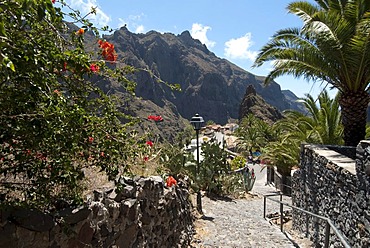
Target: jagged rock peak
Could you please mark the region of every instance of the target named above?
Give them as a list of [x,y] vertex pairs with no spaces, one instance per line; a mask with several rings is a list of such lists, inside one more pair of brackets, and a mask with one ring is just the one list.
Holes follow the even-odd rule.
[[256,96],[256,91],[253,85],[250,84],[250,86],[249,84],[246,90],[246,95],[252,95]]
[[239,109],[239,121],[245,117],[250,114],[252,114],[258,118],[261,119],[269,124],[272,124],[278,120],[283,118],[283,115],[274,107],[265,102],[263,98],[257,94],[255,89],[253,85],[249,85],[246,90],[246,92]]

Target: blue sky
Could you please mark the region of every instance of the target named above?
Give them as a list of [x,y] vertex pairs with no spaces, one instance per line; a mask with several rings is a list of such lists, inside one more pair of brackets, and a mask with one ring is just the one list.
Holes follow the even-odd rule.
[[[129,31],[137,33],[145,33],[151,30],[179,34],[186,30],[190,31],[191,35],[206,45],[210,51],[214,52],[219,57],[227,59],[244,69],[256,75],[266,76],[271,67],[270,63],[258,68],[251,68],[256,55],[263,45],[267,43],[271,36],[280,29],[291,27],[300,27],[302,23],[296,16],[287,13],[286,6],[293,0],[171,0],[66,0],[72,8],[80,10],[83,14],[88,12],[93,7],[97,7],[97,14],[89,18],[98,26],[107,25],[113,29],[118,28],[126,24]],[[313,84],[302,79],[298,79],[288,76],[276,78],[282,89],[288,89],[294,92],[298,97],[303,97],[307,92],[316,97],[322,88],[317,82],[312,88]]]

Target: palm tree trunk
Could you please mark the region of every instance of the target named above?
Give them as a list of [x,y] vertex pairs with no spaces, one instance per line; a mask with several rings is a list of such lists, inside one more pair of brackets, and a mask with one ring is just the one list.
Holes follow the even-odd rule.
[[367,109],[370,99],[369,94],[364,91],[360,92],[354,92],[342,93],[339,99],[340,104],[342,113],[342,122],[344,129],[344,139],[345,145],[350,146],[357,146],[359,142],[365,138],[366,131],[366,127]]

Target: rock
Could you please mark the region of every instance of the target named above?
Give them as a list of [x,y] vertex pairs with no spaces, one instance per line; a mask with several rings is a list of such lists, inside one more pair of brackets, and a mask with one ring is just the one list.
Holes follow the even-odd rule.
[[8,248],[15,247],[13,248],[17,247],[17,243],[15,239],[14,238],[16,230],[16,228],[15,224],[10,223],[1,228],[0,229],[0,247],[10,247]]
[[49,231],[55,224],[51,216],[47,214],[45,214],[38,210],[32,209],[25,209],[21,208],[23,209],[15,209],[11,213],[9,217],[12,221],[13,222],[18,225],[29,230],[31,230],[39,232]]
[[83,243],[86,244],[90,244],[92,240],[94,232],[94,230],[87,221],[81,228],[78,234],[78,240]]
[[130,198],[134,198],[136,194],[136,187],[130,185],[126,185],[121,191],[117,193],[116,197],[113,199],[117,202],[120,202],[125,199]]
[[118,247],[123,248],[127,248],[132,247],[132,244],[136,241],[137,237],[138,227],[134,224],[125,229],[118,239],[116,243]]
[[239,110],[239,120],[251,114],[264,121],[270,124],[272,124],[278,120],[283,118],[283,115],[276,108],[265,102],[261,96],[257,95],[256,91],[252,85],[248,85],[245,95],[240,105]]
[[65,223],[70,224],[75,224],[80,222],[84,220],[91,214],[92,210],[86,207],[81,207],[71,211],[71,213],[65,216],[64,219]]

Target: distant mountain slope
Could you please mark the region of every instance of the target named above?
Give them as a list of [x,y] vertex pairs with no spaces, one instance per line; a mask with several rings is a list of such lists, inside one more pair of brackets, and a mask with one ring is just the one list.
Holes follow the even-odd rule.
[[[280,110],[297,107],[290,99],[286,99],[278,84],[274,82],[264,88],[262,84],[264,78],[252,74],[224,59],[218,58],[197,40],[193,39],[187,30],[179,35],[167,33],[163,34],[153,31],[143,34],[135,34],[130,32],[124,27],[109,36],[104,37],[109,41],[114,43],[120,58],[124,58],[126,63],[140,68],[146,68],[166,82],[180,84],[181,92],[171,90],[167,85],[156,82],[156,78],[144,71],[136,73],[133,78],[137,83],[136,95],[159,106],[156,111],[160,113],[163,108],[176,112],[186,119],[190,119],[195,113],[199,113],[206,120],[212,120],[220,124],[225,124],[230,119],[238,119],[240,107],[247,85],[252,84],[258,93],[268,103]],[[145,104],[140,104],[144,110]]]
[[253,86],[249,85],[247,88],[245,95],[239,109],[239,121],[250,114],[251,114],[271,125],[277,121],[283,118],[283,116],[280,111],[279,111],[274,107],[266,103],[256,92]]
[[293,109],[299,111],[303,113],[307,112],[307,111],[304,107],[304,105],[298,102],[299,99],[292,91],[288,90],[282,90],[283,95],[284,95],[287,100],[291,105],[291,109]]

